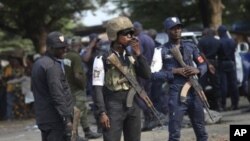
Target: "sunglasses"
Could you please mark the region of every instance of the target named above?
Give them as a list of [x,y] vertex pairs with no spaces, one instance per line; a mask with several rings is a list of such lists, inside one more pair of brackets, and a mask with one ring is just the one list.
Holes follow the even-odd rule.
[[134,31],[131,29],[125,29],[127,30],[122,30],[117,33],[119,35],[126,36],[130,38],[132,38],[134,34]]

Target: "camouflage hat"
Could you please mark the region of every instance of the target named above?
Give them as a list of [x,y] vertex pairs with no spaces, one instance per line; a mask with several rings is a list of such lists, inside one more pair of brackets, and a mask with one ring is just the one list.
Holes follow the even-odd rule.
[[60,48],[67,47],[68,45],[68,44],[63,34],[59,32],[55,31],[50,33],[49,33],[47,37],[46,42],[47,46],[53,48]]
[[122,30],[128,29],[129,28],[133,28],[133,25],[131,21],[126,17],[116,17],[118,18],[114,18],[108,21],[106,26],[106,30],[109,40],[113,41],[117,39],[117,33]]
[[74,36],[71,40],[71,45],[81,44],[82,43],[81,39],[82,38],[78,36]]

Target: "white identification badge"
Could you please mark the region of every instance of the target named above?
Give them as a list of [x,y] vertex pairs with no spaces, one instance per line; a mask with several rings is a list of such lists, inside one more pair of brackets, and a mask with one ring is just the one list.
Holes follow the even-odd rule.
[[96,57],[95,57],[93,65],[92,80],[92,85],[95,86],[103,86],[104,84],[104,79],[105,75],[103,62],[102,57],[103,56],[98,56]]
[[162,64],[163,66],[162,61],[162,53],[161,55],[162,48],[155,48],[154,51],[154,53],[151,65],[151,71],[152,73],[157,72],[159,72],[162,68]]

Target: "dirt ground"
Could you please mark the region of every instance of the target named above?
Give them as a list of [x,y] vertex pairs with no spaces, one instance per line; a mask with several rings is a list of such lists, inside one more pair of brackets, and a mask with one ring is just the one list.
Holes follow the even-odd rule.
[[[222,112],[223,117],[220,123],[205,126],[209,135],[209,141],[229,141],[229,126],[235,124],[246,124],[250,125],[250,121],[249,102],[243,97],[241,97],[239,110]],[[4,121],[0,121],[0,141],[39,141],[41,140],[40,133],[35,124],[35,120],[34,119],[31,119],[27,120]],[[166,141],[168,137],[167,127],[164,128],[156,129],[152,131],[146,132],[142,132],[141,139],[141,141]],[[194,133],[192,129],[193,128],[183,128],[181,134],[181,141],[194,141],[195,139]],[[91,128],[96,131],[96,126],[93,122]],[[80,127],[79,126],[80,135],[84,137],[84,135]],[[89,141],[101,141],[104,139],[100,138],[99,139],[91,140]],[[230,105],[230,102],[228,102],[228,105]]]

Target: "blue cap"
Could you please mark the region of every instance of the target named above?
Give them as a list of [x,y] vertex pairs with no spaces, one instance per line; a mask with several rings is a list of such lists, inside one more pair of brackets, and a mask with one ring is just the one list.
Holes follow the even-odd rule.
[[227,32],[227,27],[224,25],[220,25],[218,28],[218,32],[223,33]]
[[140,22],[136,21],[133,23],[134,28],[137,29],[142,29],[142,24]]
[[46,42],[47,46],[49,47],[56,48],[60,48],[67,47],[68,45],[68,44],[63,34],[59,32],[55,31],[54,32],[50,32],[47,37]]
[[166,18],[166,20],[164,22],[164,28],[166,29],[170,29],[177,25],[183,26],[180,21],[179,18],[175,17],[170,17]]
[[227,36],[227,31],[228,31],[226,26],[225,25],[221,25],[217,28],[219,29],[217,30],[220,37],[225,36]]

